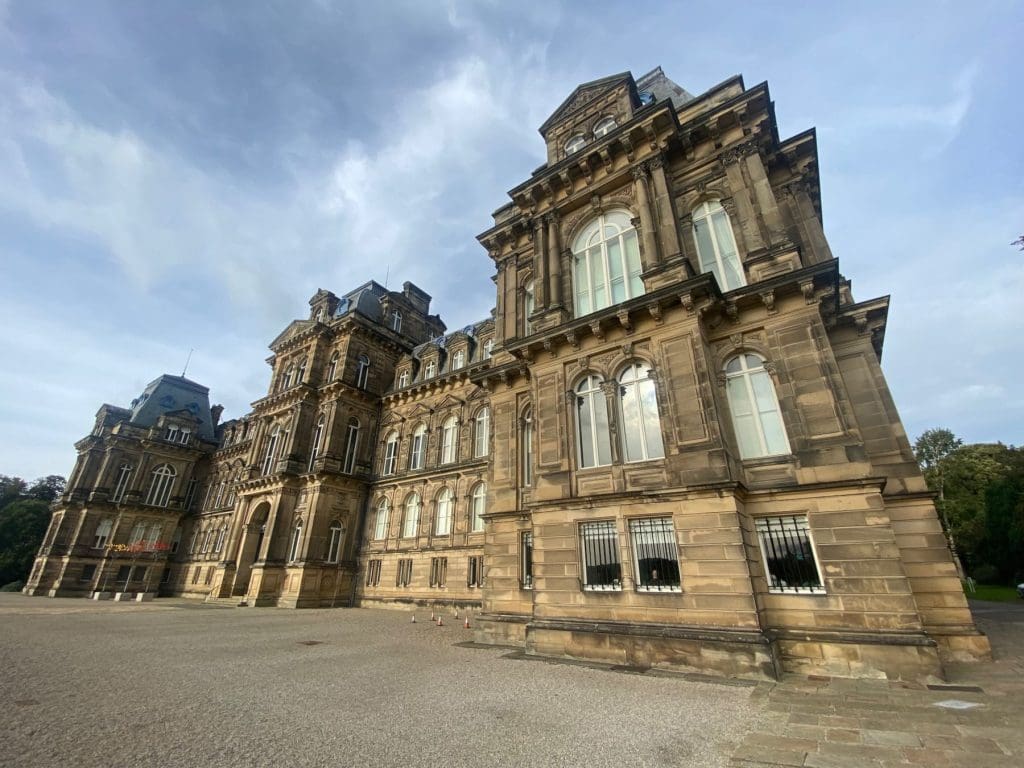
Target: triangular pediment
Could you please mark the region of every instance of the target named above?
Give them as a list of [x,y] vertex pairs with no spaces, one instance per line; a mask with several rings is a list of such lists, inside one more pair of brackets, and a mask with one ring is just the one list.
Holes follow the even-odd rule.
[[303,331],[312,325],[312,321],[306,320],[293,320],[269,345],[272,350]]
[[447,395],[442,401],[438,403],[435,410],[439,411],[451,408],[460,408],[464,403],[464,401],[451,395]]
[[467,402],[471,402],[481,400],[488,400],[488,393],[484,389],[480,387],[476,387],[467,398]]
[[613,88],[625,82],[631,83],[633,79],[631,73],[627,71],[579,85],[539,128],[539,132],[543,135],[553,126],[565,118],[581,109]]
[[417,403],[412,407],[408,413],[407,418],[424,417],[433,413],[433,409],[432,409],[423,403]]
[[389,426],[403,423],[406,419],[394,411],[389,411],[382,417],[380,422],[382,426]]

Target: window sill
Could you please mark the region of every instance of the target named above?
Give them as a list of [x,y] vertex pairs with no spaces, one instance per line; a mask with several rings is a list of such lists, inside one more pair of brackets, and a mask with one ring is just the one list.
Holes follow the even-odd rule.
[[745,467],[754,467],[764,465],[788,463],[796,463],[797,457],[791,453],[745,458],[741,458],[741,464]]
[[664,588],[637,587],[635,592],[645,594],[681,594],[682,591],[681,587],[662,587]]
[[778,595],[817,595],[819,596],[828,594],[822,586],[817,588],[770,588],[768,591],[769,594]]
[[605,593],[610,592],[621,592],[623,591],[621,586],[603,586],[583,585],[583,592],[590,592]]

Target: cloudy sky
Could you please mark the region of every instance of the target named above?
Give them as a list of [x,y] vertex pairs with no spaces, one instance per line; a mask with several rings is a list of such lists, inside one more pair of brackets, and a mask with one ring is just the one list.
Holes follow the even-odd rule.
[[475,240],[511,188],[545,159],[537,127],[578,83],[628,69],[638,76],[656,66],[695,94],[739,72],[749,86],[768,80],[784,137],[817,126],[826,232],[858,299],[893,295],[883,364],[910,436],[942,424],[968,440],[1024,443],[1024,255],[1009,244],[1024,231],[1021,53],[1024,5],[1008,2],[837,3],[683,3],[314,2],[0,1],[0,473],[30,477],[71,471],[74,441],[88,432],[101,402],[125,405],[161,372],[179,373],[193,347],[189,376],[209,386],[228,417],[241,415],[268,385],[267,344],[291,319],[306,315],[308,298],[320,287],[343,292],[370,278],[420,284],[451,328],[485,316],[493,304],[490,262]]

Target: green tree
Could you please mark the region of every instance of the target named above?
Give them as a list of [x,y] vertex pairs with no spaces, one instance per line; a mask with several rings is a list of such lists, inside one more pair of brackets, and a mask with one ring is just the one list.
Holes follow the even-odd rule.
[[21,499],[8,504],[0,512],[0,585],[17,580],[27,580],[35,556],[43,540],[51,517],[48,502],[35,499]]
[[968,572],[986,562],[985,543],[988,534],[986,494],[991,486],[1006,477],[1009,471],[1008,449],[1003,444],[974,444],[961,447],[942,459],[934,471],[934,476],[938,477],[942,490],[938,504],[943,517],[962,557],[968,568]]
[[32,498],[48,502],[52,502],[63,493],[65,486],[65,477],[56,475],[49,475],[49,476],[38,478],[27,491],[26,495]]
[[19,498],[24,494],[27,484],[21,477],[0,475],[0,509]]

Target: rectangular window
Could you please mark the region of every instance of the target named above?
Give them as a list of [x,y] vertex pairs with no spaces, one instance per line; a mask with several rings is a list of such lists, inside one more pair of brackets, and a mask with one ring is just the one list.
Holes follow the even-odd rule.
[[142,566],[136,566],[132,578],[135,581],[144,581],[146,577],[148,571],[148,567]]
[[89,565],[84,565],[79,580],[85,582],[92,581],[95,575],[97,565],[91,564]]
[[436,557],[431,559],[430,587],[443,587],[446,585],[447,557]]
[[825,593],[813,549],[806,514],[780,517],[758,518],[756,524],[770,592],[785,593]]
[[206,573],[204,583],[206,585],[211,585],[214,574],[215,567],[211,566],[206,569]]
[[621,590],[621,563],[618,545],[617,532],[613,520],[580,524],[583,574],[582,585],[584,590]]
[[396,586],[408,587],[412,580],[412,567],[413,563],[412,559],[399,559],[398,564]]
[[381,574],[382,561],[378,559],[368,561],[367,567],[366,584],[368,586],[379,586]]
[[670,517],[633,520],[629,522],[630,536],[634,558],[634,573],[637,591],[661,591],[680,592],[680,571],[678,559],[678,550]]
[[194,585],[198,583],[201,573],[202,569],[200,567],[196,567],[193,572],[191,583]]
[[525,532],[521,534],[521,561],[520,565],[521,577],[520,583],[522,588],[527,589],[533,589],[533,537],[532,532]]
[[124,566],[120,566],[117,573],[116,581],[123,582],[127,582],[129,578],[131,570],[131,566],[126,565]]
[[483,556],[471,556],[468,561],[467,576],[467,586],[473,588],[482,587],[484,582],[484,560]]
[[171,567],[167,567],[163,570],[160,582],[161,584],[165,584],[169,583],[171,575]]

